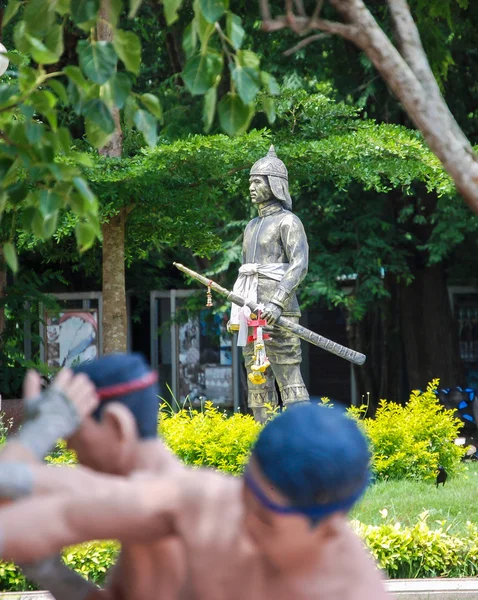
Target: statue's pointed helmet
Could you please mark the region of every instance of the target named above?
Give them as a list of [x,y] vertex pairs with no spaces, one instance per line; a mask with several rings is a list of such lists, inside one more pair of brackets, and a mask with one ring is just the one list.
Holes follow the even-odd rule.
[[268,153],[262,158],[257,161],[252,167],[250,173],[251,176],[256,175],[267,176],[271,190],[274,196],[281,201],[287,210],[292,210],[292,200],[289,193],[288,184],[288,172],[284,163],[277,156],[273,145],[271,145]]

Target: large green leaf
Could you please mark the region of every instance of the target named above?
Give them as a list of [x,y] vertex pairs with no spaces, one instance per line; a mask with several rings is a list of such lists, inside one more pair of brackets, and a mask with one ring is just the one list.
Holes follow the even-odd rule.
[[258,69],[260,64],[260,57],[255,53],[249,50],[237,50],[236,57],[238,65],[245,67],[249,67],[254,69]]
[[268,121],[271,125],[275,122],[276,118],[276,115],[274,102],[272,98],[268,97],[264,97],[262,101],[265,114],[266,114]]
[[187,61],[182,74],[184,82],[192,95],[202,95],[215,85],[217,79],[222,72],[223,64],[223,58],[221,54],[209,48],[206,53],[195,56]]
[[182,4],[182,0],[163,0],[164,9],[166,20],[168,25],[170,25],[176,21],[178,17],[177,13]]
[[11,158],[3,157],[1,158],[0,159],[0,179],[3,183],[3,180],[10,169],[14,163],[14,160]]
[[110,0],[109,8],[109,12],[108,19],[110,24],[113,28],[117,27],[118,22],[123,10],[123,0]]
[[234,66],[232,70],[232,77],[239,95],[244,104],[251,104],[260,89],[260,77],[258,71],[250,67]]
[[125,72],[117,72],[105,85],[107,92],[107,96],[112,105],[113,105],[120,109],[123,108],[125,102],[131,90],[132,84],[130,77]]
[[140,96],[140,100],[150,113],[154,115],[158,120],[162,120],[163,115],[162,112],[162,108],[160,102],[158,98],[152,94],[147,93]]
[[143,135],[145,140],[151,147],[155,145],[157,140],[157,130],[156,119],[148,112],[144,110],[140,109],[136,111],[133,119],[136,127]]
[[42,214],[44,218],[51,216],[53,213],[57,212],[62,205],[62,199],[56,193],[51,190],[41,190],[39,198],[39,207]]
[[7,189],[8,197],[9,200],[14,206],[20,204],[28,194],[28,184],[24,181],[18,181],[13,184]]
[[85,40],[81,40],[78,44],[77,48],[81,67],[86,76],[96,83],[101,84],[105,83],[114,73],[117,65],[117,56],[115,49],[111,43],[106,41],[92,42]]
[[227,16],[226,25],[226,32],[229,39],[236,50],[240,49],[245,35],[245,32],[242,26],[242,20],[239,16],[232,13],[233,12],[228,12]]
[[200,9],[204,17],[209,23],[213,23],[220,19],[220,18],[224,13],[226,9],[226,5],[224,0],[199,0]]
[[62,104],[67,105],[69,104],[69,100],[67,92],[65,86],[59,81],[51,78],[48,82],[48,86],[55,92],[58,98]]
[[280,93],[280,89],[276,79],[272,75],[265,71],[261,71],[260,76],[262,84],[267,90],[271,95],[277,95]]
[[32,120],[25,123],[25,130],[28,141],[30,144],[34,145],[38,144],[41,140],[45,132],[45,128],[43,124],[37,122],[37,121]]
[[220,100],[218,107],[218,112],[220,124],[223,130],[229,135],[236,135],[246,131],[253,116],[253,107],[244,104],[239,96],[233,93],[228,93]]
[[142,3],[142,0],[129,0],[129,6],[130,8],[128,16],[130,18],[134,18]]
[[9,197],[5,191],[1,190],[0,191],[0,223],[1,221],[3,212],[4,212],[7,202],[9,199]]
[[92,246],[96,238],[96,233],[94,227],[90,223],[81,221],[76,225],[75,231],[77,242],[80,252],[84,252]]
[[36,237],[43,240],[45,234],[44,227],[44,220],[43,216],[40,211],[37,207],[32,207],[31,213],[31,217],[30,226],[31,230]]
[[5,28],[9,21],[14,17],[18,10],[20,6],[19,1],[17,0],[9,0],[6,8],[3,15],[2,26],[2,28]]
[[55,16],[56,0],[29,0],[25,5],[25,9],[23,14],[23,18],[27,25],[28,32],[34,36],[42,37],[42,36],[46,35],[49,29],[54,24]]
[[64,70],[65,73],[72,82],[78,87],[84,90],[89,90],[90,85],[84,77],[83,74],[79,68],[75,66],[67,66]]
[[0,106],[8,103],[12,97],[18,93],[18,87],[8,84],[0,84]]
[[40,113],[45,114],[49,111],[56,106],[57,100],[56,96],[49,90],[44,89],[42,90],[38,90],[34,92],[30,95],[30,100],[36,111]]
[[30,52],[34,60],[39,64],[52,64],[57,63],[60,56],[48,49],[44,43],[38,39],[28,34],[25,34],[26,39],[30,45]]
[[196,27],[196,22],[193,20],[186,28],[183,35],[182,42],[182,46],[187,58],[191,57],[196,51],[198,41],[198,37]]
[[6,242],[3,246],[3,252],[6,263],[15,274],[18,270],[18,260],[16,251],[14,245],[10,242]]
[[204,97],[203,118],[204,126],[204,130],[208,133],[213,123],[216,109],[217,97],[217,87],[213,87],[207,91]]
[[194,10],[195,17],[194,22],[197,33],[201,42],[206,44],[209,38],[214,30],[215,24],[207,21],[202,13],[199,2],[199,0],[194,0],[193,6]]
[[74,23],[78,25],[90,21],[94,21],[98,12],[100,5],[100,0],[74,0],[71,4],[71,16]]
[[43,225],[44,239],[47,240],[51,238],[56,231],[59,211],[55,211],[44,218]]
[[130,95],[126,100],[124,110],[124,117],[125,123],[128,128],[132,128],[134,125],[134,118],[135,114],[139,107],[135,97]]
[[13,35],[13,39],[15,47],[18,51],[24,54],[30,54],[30,46],[29,42],[26,38],[27,32],[27,25],[25,21],[21,20],[15,24]]
[[119,29],[114,33],[113,44],[117,54],[124,64],[127,70],[135,74],[139,73],[141,61],[141,43],[137,35],[130,31],[124,31]]
[[103,101],[99,99],[95,99],[87,102],[84,108],[83,113],[90,121],[95,124],[103,131],[107,134],[112,134],[115,129],[115,122],[109,109]]
[[64,16],[71,12],[71,0],[58,0],[57,3],[56,7],[56,11],[60,16]]
[[110,139],[112,134],[107,133],[100,127],[94,122],[87,117],[85,120],[85,126],[86,136],[91,145],[96,148],[100,148],[106,145]]
[[83,178],[79,177],[73,178],[73,183],[80,196],[84,202],[84,206],[85,210],[89,210],[97,213],[97,201],[96,197],[89,187],[87,182]]
[[46,37],[45,38],[45,44],[50,51],[57,56],[59,60],[62,55],[64,51],[63,34],[63,27],[60,23],[56,23],[50,28]]

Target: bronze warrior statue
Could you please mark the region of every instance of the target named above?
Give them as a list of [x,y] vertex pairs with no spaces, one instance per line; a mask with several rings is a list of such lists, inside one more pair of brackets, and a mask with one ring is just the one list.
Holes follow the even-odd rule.
[[[267,155],[256,162],[250,172],[250,195],[252,203],[257,206],[258,216],[250,221],[245,229],[243,245],[243,263],[239,270],[239,276],[234,287],[234,291],[263,305],[261,317],[267,321],[268,326],[273,326],[281,314],[297,323],[301,314],[296,295],[297,288],[306,275],[308,266],[308,243],[302,223],[298,217],[292,213],[292,202],[288,188],[288,174],[286,165],[278,158],[272,145]],[[248,404],[257,420],[263,422],[266,418],[265,404],[278,405],[275,383],[277,381],[283,405],[310,399],[300,372],[301,349],[299,336],[275,325],[270,331],[270,339],[263,340],[270,368],[266,368],[261,377],[257,377],[254,367],[256,356],[255,344],[247,340],[247,321],[250,317],[250,310],[233,304],[230,325],[231,329],[239,329],[239,345],[245,346],[243,352],[248,375]]]

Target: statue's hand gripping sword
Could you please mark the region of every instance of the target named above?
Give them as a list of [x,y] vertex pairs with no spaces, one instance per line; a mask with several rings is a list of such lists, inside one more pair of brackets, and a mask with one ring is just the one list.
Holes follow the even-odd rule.
[[[367,357],[363,354],[341,345],[310,330],[290,320],[283,316],[276,321],[276,325],[292,332],[302,339],[355,364],[359,365],[363,365]],[[240,306],[248,306],[252,312],[257,312],[258,304],[253,302],[248,301],[235,293],[226,289],[210,279],[190,269],[179,263],[174,262],[173,265],[190,277],[225,297],[230,301]]]

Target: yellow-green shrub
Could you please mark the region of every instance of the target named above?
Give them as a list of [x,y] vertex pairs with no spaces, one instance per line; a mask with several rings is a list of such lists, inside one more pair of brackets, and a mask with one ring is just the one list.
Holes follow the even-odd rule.
[[[461,459],[465,450],[454,444],[454,439],[458,436],[462,423],[453,416],[453,411],[446,410],[439,402],[436,393],[439,380],[433,380],[424,392],[416,390],[412,391],[408,403],[404,406],[384,400],[381,401],[374,419],[364,418],[361,422],[372,446],[374,472],[380,478],[398,479],[405,478],[421,480],[430,480],[436,477],[438,464],[443,466],[449,474],[454,474],[460,469]],[[364,413],[364,407],[349,409],[349,413],[359,419]]]
[[50,464],[63,465],[73,465],[78,463],[76,453],[72,450],[68,449],[64,440],[60,440],[57,444],[53,452],[46,456],[45,461]]
[[379,564],[388,574],[389,578],[452,577],[476,577],[478,573],[478,526],[469,523],[467,533],[462,536],[451,535],[445,521],[438,522],[439,529],[431,529],[428,524],[429,512],[425,511],[419,517],[415,525],[411,527],[404,527],[399,523],[386,522],[377,526],[364,524],[357,521],[352,522],[353,528],[366,543]]
[[[84,577],[100,585],[104,584],[106,572],[112,567],[116,560],[119,550],[119,543],[110,541],[108,542],[90,542],[73,547],[67,548],[63,551],[63,558],[65,563],[71,568],[79,573]],[[37,589],[24,576],[19,567],[12,563],[0,562],[0,591],[20,591]]]
[[170,449],[188,465],[213,467],[226,472],[234,474],[241,473],[244,465],[247,461],[249,452],[261,429],[261,425],[255,422],[250,415],[235,414],[229,417],[224,413],[215,408],[211,402],[206,402],[203,412],[183,409],[175,414],[168,409],[161,410],[159,432]]

